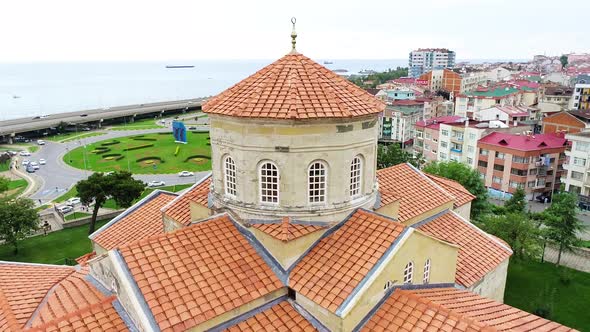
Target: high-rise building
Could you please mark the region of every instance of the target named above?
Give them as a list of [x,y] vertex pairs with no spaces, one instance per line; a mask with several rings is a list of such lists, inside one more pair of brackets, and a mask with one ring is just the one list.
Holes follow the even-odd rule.
[[426,49],[420,49],[410,52],[409,57],[409,75],[413,77],[417,77],[426,72],[436,69],[452,68],[455,64],[455,52],[447,49],[431,48]]
[[583,84],[579,83],[575,85],[573,97],[573,108],[577,110],[590,109],[590,84]]

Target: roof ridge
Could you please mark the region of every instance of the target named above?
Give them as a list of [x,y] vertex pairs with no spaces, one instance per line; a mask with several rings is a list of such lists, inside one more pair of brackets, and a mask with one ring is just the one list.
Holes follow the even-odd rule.
[[106,304],[110,304],[117,299],[115,295],[111,295],[106,297],[102,300],[98,302],[79,309],[71,312],[67,314],[54,319],[43,324],[32,328],[28,331],[45,331],[49,326],[53,325],[57,326],[59,322],[63,321],[76,316],[81,315],[81,314],[92,310],[96,308],[102,307]]
[[436,187],[441,190],[450,198],[456,201],[457,199],[455,196],[450,194],[447,190],[443,188],[438,184],[426,175],[426,173],[421,171],[414,166],[408,162],[404,163],[409,166],[409,167],[428,181]]
[[160,211],[165,213],[167,209],[171,206],[176,202],[186,195],[199,185],[203,183],[205,181],[212,176],[212,172],[210,171],[202,178],[190,187],[184,192],[181,194],[177,195],[177,197],[172,200],[161,208]]

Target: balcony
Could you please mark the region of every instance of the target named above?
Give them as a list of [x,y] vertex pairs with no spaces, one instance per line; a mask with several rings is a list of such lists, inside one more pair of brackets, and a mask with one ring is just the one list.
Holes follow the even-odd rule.
[[451,148],[450,151],[456,153],[462,153],[462,150],[460,149]]

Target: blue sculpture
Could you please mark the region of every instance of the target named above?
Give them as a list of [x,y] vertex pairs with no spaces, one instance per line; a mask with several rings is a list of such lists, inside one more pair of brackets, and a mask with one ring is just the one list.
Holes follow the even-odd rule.
[[186,128],[183,122],[174,120],[172,124],[173,133],[175,140],[176,143],[180,143],[187,144],[187,139]]

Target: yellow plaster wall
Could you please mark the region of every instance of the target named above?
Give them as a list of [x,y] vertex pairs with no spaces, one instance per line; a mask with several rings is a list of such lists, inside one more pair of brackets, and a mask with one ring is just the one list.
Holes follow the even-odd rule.
[[343,320],[335,314],[331,312],[327,309],[309,299],[301,294],[297,293],[296,296],[296,302],[299,304],[313,316],[331,331],[335,332],[338,331],[343,331],[342,326]]
[[273,237],[251,226],[249,229],[253,234],[275,258],[282,266],[282,267],[286,269],[293,263],[318,239],[325,233],[325,230],[321,231],[317,231],[287,242],[284,242]]
[[445,210],[452,210],[453,208],[453,201],[446,203],[437,207],[427,211],[413,218],[409,219],[404,222],[405,225],[410,226],[421,221],[425,219],[433,216]]
[[177,229],[183,228],[183,224],[181,224],[172,218],[165,214],[163,214],[163,224],[164,232],[171,232]]
[[195,221],[207,218],[211,215],[211,210],[206,207],[200,204],[191,201],[190,204],[190,209],[191,221]]
[[351,310],[343,317],[343,331],[351,331],[385,295],[386,290],[385,286],[388,281],[393,285],[403,285],[403,274],[406,264],[411,261],[414,263],[413,285],[423,284],[424,265],[427,259],[431,259],[430,276],[429,284],[454,283],[458,251],[458,247],[431,237],[418,231],[414,230],[404,242],[399,244],[399,248],[395,253],[390,261],[386,263],[385,267],[364,292],[359,295]]
[[397,219],[399,215],[399,209],[400,205],[399,201],[396,201],[389,204],[382,206],[378,209],[377,208],[376,212],[387,216],[394,219]]
[[280,289],[270,293],[264,296],[247,303],[234,309],[217,316],[198,325],[188,330],[189,331],[205,331],[210,329],[218,325],[228,321],[236,317],[249,311],[259,307],[279,297],[283,296],[287,294],[287,289],[288,288],[284,287]]
[[468,221],[470,220],[471,202],[469,202],[465,204],[454,209],[454,213],[455,212],[461,216],[463,218]]

